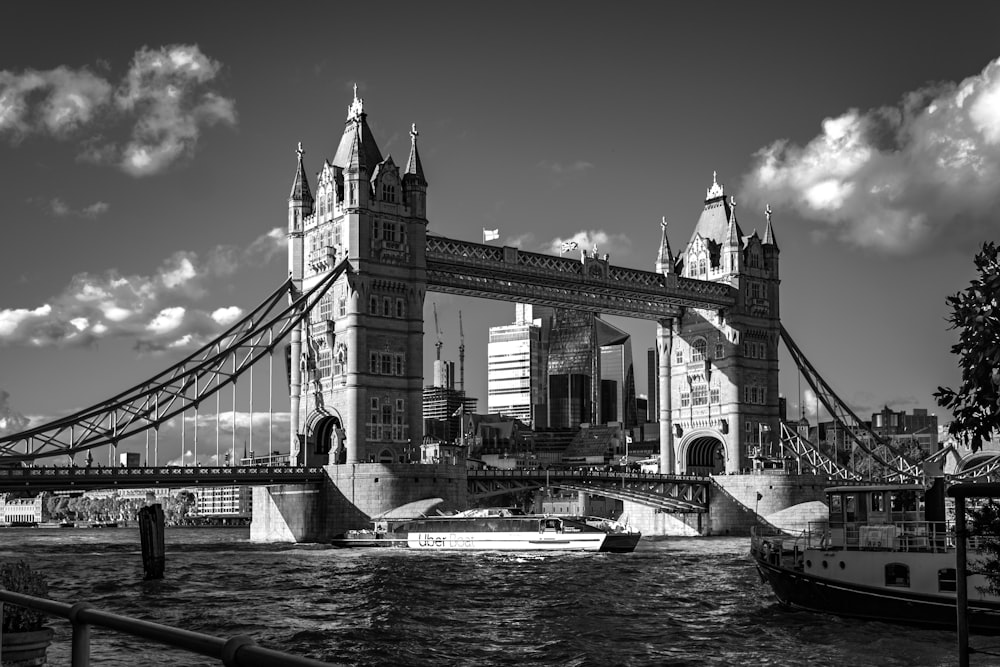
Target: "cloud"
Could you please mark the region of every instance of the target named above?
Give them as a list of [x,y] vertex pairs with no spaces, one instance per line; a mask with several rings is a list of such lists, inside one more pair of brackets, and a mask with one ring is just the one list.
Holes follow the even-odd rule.
[[[80,145],[80,159],[100,164],[115,164],[132,176],[148,176],[159,172],[180,159],[193,154],[203,129],[218,124],[236,126],[235,102],[210,89],[221,71],[221,64],[203,54],[197,45],[172,45],[155,50],[144,47],[135,53],[130,68],[117,86],[85,68],[77,69],[62,66],[46,71],[28,70],[18,73],[0,70],[0,134],[16,145],[33,133],[63,140],[76,139]],[[106,140],[103,129],[128,129],[129,138],[123,145]]]
[[938,83],[906,94],[896,106],[861,111],[855,108],[823,121],[821,132],[802,147],[783,138],[757,151],[751,171],[744,177],[741,196],[757,204],[770,203],[777,213],[784,206],[807,219],[829,225],[825,228],[845,244],[899,254],[916,252],[942,242],[964,244],[971,239],[978,243],[995,230],[995,210],[1000,201],[1000,192],[995,185],[1000,175],[1000,58],[986,66],[982,72],[959,83]]
[[106,213],[110,208],[110,204],[100,201],[75,209],[58,197],[47,200],[43,200],[31,198],[27,202],[36,204],[47,210],[57,217],[81,217],[90,219],[94,219]]
[[6,391],[0,389],[0,436],[21,432],[29,427],[30,419],[10,407],[8,401],[10,394]]
[[135,349],[146,354],[173,349],[191,349],[203,344],[241,317],[244,311],[238,306],[222,306],[207,310],[197,306],[211,291],[208,285],[230,280],[233,274],[247,266],[260,266],[263,258],[275,258],[286,241],[283,234],[271,231],[255,240],[245,249],[221,245],[202,256],[192,252],[178,252],[165,259],[157,271],[149,275],[123,275],[112,269],[102,274],[81,273],[73,277],[66,288],[43,305],[34,308],[0,309],[0,345],[44,347],[67,346],[84,347],[106,338],[130,338],[135,340]]
[[562,176],[580,173],[593,169],[595,165],[589,162],[581,160],[566,164],[554,161],[544,160],[538,163],[537,167],[543,170],[548,171],[556,175]]
[[528,251],[559,255],[565,243],[577,243],[569,254],[579,258],[581,250],[585,250],[591,255],[596,247],[599,257],[607,254],[612,258],[616,256],[627,255],[631,253],[632,243],[628,237],[622,234],[611,234],[602,230],[581,230],[569,237],[557,237],[548,241],[538,241],[533,233],[529,232],[515,237],[507,237],[503,245],[520,248]]

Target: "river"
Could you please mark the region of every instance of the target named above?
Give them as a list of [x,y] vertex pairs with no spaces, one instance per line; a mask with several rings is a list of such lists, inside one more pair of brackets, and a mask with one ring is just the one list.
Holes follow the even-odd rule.
[[[653,666],[682,665],[936,666],[957,664],[956,640],[953,632],[923,630],[784,610],[761,582],[749,558],[747,537],[643,540],[633,554],[572,554],[426,553],[387,549],[342,550],[316,545],[265,545],[248,542],[248,528],[167,528],[166,578],[144,582],[137,529],[0,529],[0,560],[23,558],[48,575],[51,597],[68,602],[85,600],[104,610],[224,637],[247,633],[263,646],[340,665],[373,666],[445,666],[546,665],[570,667],[618,665]],[[92,637],[92,664],[106,666],[219,665],[210,660],[95,628]],[[50,665],[69,665],[69,625],[55,618],[56,639],[49,652]],[[972,665],[1000,664],[1000,658],[975,653]],[[1000,646],[1000,638],[973,638],[974,647]]]

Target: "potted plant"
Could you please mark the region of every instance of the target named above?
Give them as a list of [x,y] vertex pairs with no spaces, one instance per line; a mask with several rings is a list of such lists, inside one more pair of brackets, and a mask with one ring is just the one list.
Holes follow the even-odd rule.
[[[46,650],[52,639],[53,629],[44,625],[44,614],[36,610],[8,603],[3,605],[2,624],[2,644],[0,644],[0,660],[3,666],[30,667],[46,665]],[[0,563],[0,589],[35,597],[48,597],[48,587],[46,579],[41,573],[33,571],[25,561],[18,561],[13,563]]]

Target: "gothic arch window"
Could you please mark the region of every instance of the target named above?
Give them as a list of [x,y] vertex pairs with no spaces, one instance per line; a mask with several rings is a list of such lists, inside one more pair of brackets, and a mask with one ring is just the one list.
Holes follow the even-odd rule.
[[370,298],[370,314],[374,315],[378,315],[379,311],[379,307],[378,300],[377,296],[373,295]]
[[706,260],[703,258],[698,261],[698,275],[702,277],[706,275]]
[[691,362],[697,362],[705,360],[707,342],[702,338],[697,338],[692,345],[692,353]]

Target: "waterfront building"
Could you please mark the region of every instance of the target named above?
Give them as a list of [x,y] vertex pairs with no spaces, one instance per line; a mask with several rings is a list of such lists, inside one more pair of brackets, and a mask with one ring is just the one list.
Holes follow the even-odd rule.
[[199,487],[194,490],[196,500],[195,513],[200,516],[210,518],[241,520],[252,518],[252,495],[250,486],[233,486],[207,487]]
[[664,222],[657,267],[669,280],[676,276],[727,283],[738,293],[736,306],[726,311],[686,308],[675,326],[672,349],[671,401],[677,469],[697,473],[737,472],[748,467],[753,455],[773,444],[779,435],[778,348],[780,337],[779,281],[779,250],[771,223],[771,208],[764,210],[765,234],[745,234],[737,218],[735,200],[726,198],[723,186],[714,177],[688,245],[675,257],[670,246]]
[[524,424],[538,428],[545,428],[549,422],[546,405],[547,395],[546,344],[554,309],[524,304],[516,304],[514,324],[490,327],[488,347],[488,386],[487,409],[489,413],[507,415],[521,420]]
[[32,498],[13,498],[8,494],[0,494],[0,523],[4,524],[23,523],[42,523],[49,520],[48,513],[45,502],[46,493],[42,493]]

